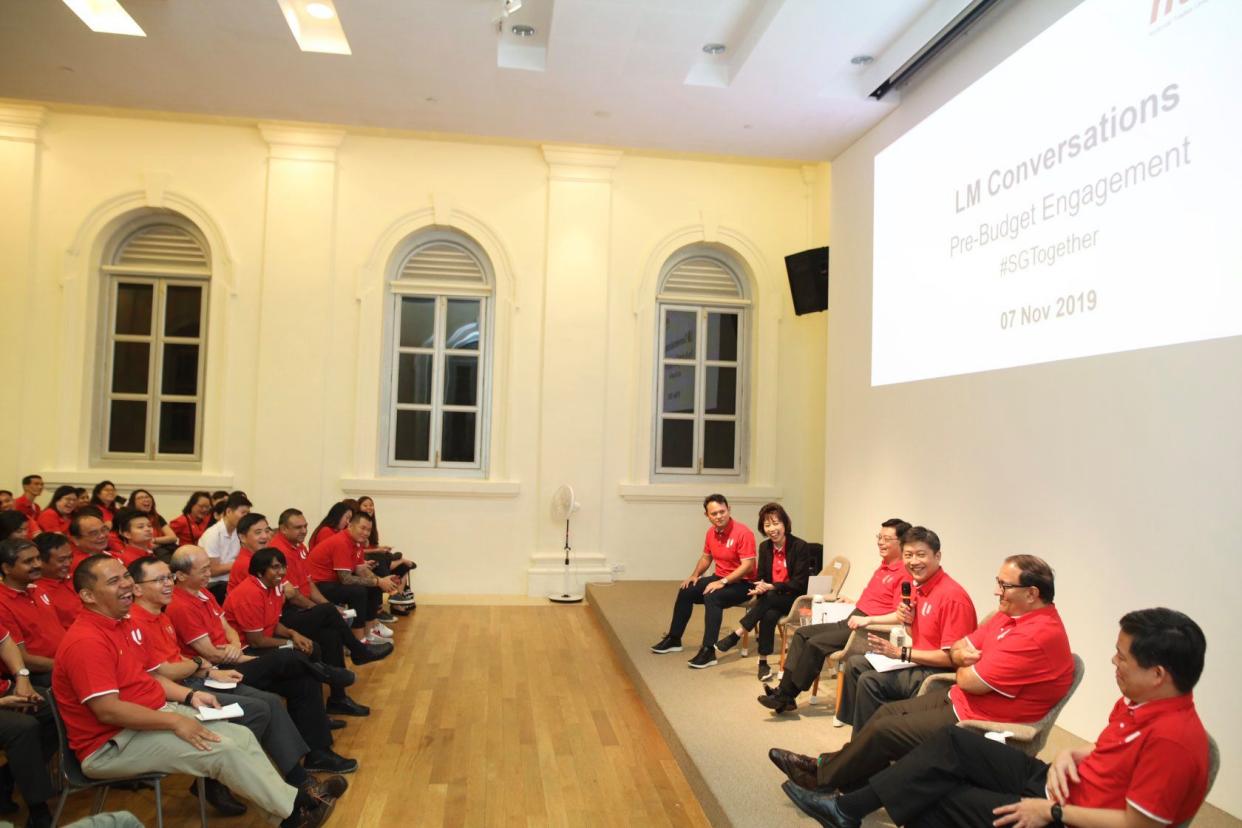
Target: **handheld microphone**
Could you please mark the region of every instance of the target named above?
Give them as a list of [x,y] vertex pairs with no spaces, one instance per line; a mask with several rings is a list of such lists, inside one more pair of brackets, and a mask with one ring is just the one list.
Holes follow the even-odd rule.
[[912,600],[911,596],[912,592],[912,587],[911,582],[906,581],[901,584],[902,604],[908,608],[912,606]]

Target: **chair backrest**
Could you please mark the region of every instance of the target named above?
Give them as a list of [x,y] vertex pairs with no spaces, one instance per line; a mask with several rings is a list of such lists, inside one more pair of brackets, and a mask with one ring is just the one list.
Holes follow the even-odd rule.
[[819,543],[808,543],[807,546],[812,558],[811,574],[816,575],[821,574],[823,566],[823,544]]
[[[1208,741],[1208,756],[1207,785],[1205,791],[1205,798],[1211,791],[1218,773],[1220,761],[1219,750],[1217,743],[1209,732],[1207,735]],[[1194,819],[1193,815],[1191,818],[1172,827],[1174,828],[1189,828]]]
[[50,708],[57,732],[60,755],[60,766],[62,779],[69,788],[76,789],[90,786],[92,782],[84,773],[76,755],[69,745],[66,728],[52,692],[48,692],[45,698]]
[[1042,719],[1032,725],[1036,731],[1036,736],[1026,751],[1033,756],[1039,753],[1045,745],[1052,728],[1060,712],[1073,695],[1080,684],[1085,673],[1085,665],[1081,657],[1073,653],[1074,673],[1071,685],[1062,699],[1048,711]]
[[835,556],[820,572],[825,575],[831,575],[833,584],[830,594],[830,600],[836,600],[840,595],[843,586],[850,571],[851,565],[850,561],[843,556]]

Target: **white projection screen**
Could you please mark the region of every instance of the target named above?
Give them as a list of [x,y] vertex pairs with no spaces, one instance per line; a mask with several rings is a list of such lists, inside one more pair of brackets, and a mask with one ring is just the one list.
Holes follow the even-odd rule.
[[[875,156],[874,259],[871,384],[879,386],[1242,334],[1242,92],[1242,3],[1231,0],[1087,0]],[[936,334],[892,335],[918,320]]]

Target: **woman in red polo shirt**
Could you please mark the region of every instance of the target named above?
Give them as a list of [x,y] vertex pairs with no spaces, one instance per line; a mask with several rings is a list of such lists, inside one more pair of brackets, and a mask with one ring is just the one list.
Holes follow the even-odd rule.
[[99,509],[103,516],[104,523],[111,529],[114,515],[116,508],[115,502],[117,493],[115,486],[111,481],[105,480],[96,484],[93,489],[89,503]]
[[153,533],[153,546],[171,546],[175,547],[178,543],[178,537],[158,511],[156,505],[155,499],[151,493],[144,489],[136,489],[131,493],[127,506],[144,514],[149,518]]
[[42,509],[36,522],[42,531],[53,532],[68,535],[70,520],[78,504],[78,499],[75,486],[62,485],[56,489],[48,508]]
[[195,491],[190,496],[182,510],[181,515],[168,524],[180,545],[197,545],[202,534],[208,527],[213,504],[210,494],[205,491]]
[[318,544],[337,534],[348,526],[354,513],[352,501],[341,501],[333,505],[323,519],[317,526],[312,534],[309,548],[313,550]]

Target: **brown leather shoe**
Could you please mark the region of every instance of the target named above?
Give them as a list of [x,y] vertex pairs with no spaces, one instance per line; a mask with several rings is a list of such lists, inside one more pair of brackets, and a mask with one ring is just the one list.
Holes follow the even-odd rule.
[[325,823],[335,807],[335,801],[324,802],[319,800],[313,807],[299,809],[292,815],[281,823],[281,828],[319,828]]
[[321,801],[335,801],[341,797],[348,787],[348,782],[342,775],[331,775],[312,782],[306,789],[310,796]]
[[773,747],[768,754],[769,758],[792,782],[801,787],[814,790],[818,787],[818,780],[817,776],[818,762],[816,758]]

